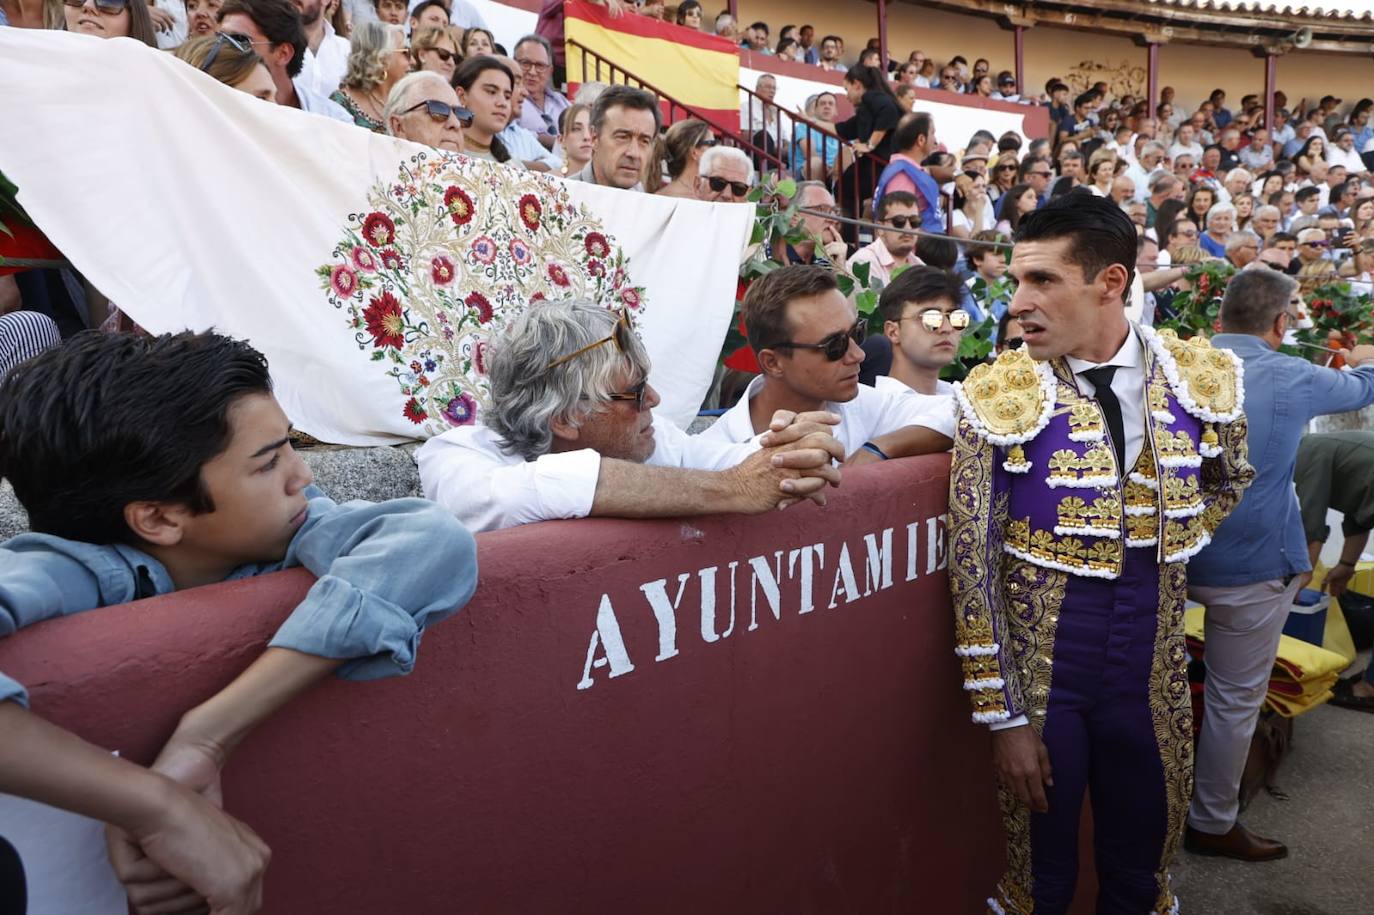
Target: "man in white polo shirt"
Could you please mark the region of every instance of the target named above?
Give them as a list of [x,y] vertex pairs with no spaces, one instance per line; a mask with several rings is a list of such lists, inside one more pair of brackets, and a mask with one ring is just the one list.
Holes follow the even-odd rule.
[[874,388],[880,392],[911,398],[922,405],[930,427],[952,438],[954,429],[954,385],[940,379],[941,370],[957,359],[963,331],[970,325],[971,315],[959,306],[963,293],[963,285],[954,273],[935,267],[922,265],[905,270],[883,290],[878,307],[884,319],[884,332],[892,346],[892,362],[889,374],[875,377]]
[[761,376],[752,381],[740,401],[728,411],[701,437],[741,443],[768,429],[770,420],[778,409],[800,414],[824,410],[842,417],[832,432],[842,445],[849,464],[941,451],[951,447],[951,438],[938,427],[949,428],[932,404],[913,398],[896,396],[859,384],[859,366],[865,355],[860,345],[865,333],[866,319],[859,319],[854,306],[838,290],[834,272],[825,266],[795,265],[778,269],[752,282],[742,305],[748,338],[761,369]]
[[526,311],[486,353],[484,343],[475,358],[487,366],[490,403],[479,406],[469,393],[456,396],[443,413],[455,428],[426,442],[416,454],[424,495],[451,511],[472,533],[539,521],[593,516],[647,518],[728,512],[757,513],[809,498],[824,505],[826,484],[839,485],[839,470],[831,464],[846,454],[829,432],[837,418],[816,413],[770,415],[765,433],[737,445],[688,435],[668,421],[658,422],[652,410],[660,401],[648,379],[650,367],[646,352],[624,317],[588,302],[543,303]]

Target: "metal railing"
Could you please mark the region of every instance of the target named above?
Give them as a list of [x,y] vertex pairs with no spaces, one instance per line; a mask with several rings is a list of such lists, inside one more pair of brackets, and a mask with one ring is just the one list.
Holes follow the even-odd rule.
[[753,159],[758,170],[785,173],[788,164],[777,150],[754,144],[750,139],[714,120],[711,115],[699,109],[681,102],[661,89],[594,51],[573,40],[567,40],[567,46],[578,50],[581,55],[581,84],[591,81],[635,86],[656,95],[665,109],[665,127],[685,118],[695,118],[706,122],[721,142],[740,148]]

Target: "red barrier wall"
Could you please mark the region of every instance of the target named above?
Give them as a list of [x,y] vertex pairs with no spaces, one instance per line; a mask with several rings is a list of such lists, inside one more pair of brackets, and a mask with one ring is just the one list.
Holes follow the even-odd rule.
[[[544,524],[480,536],[481,588],[462,614],[426,633],[415,675],[379,683],[330,682],[288,708],[243,744],[225,773],[227,807],[258,830],[274,849],[265,911],[276,913],[616,912],[977,913],[1003,862],[986,730],[970,724],[953,650],[943,539],[948,459],[930,456],[852,472],[826,510],[809,505],[757,518],[722,516],[662,522],[579,521]],[[185,709],[215,692],[248,663],[309,584],[308,573],[295,571],[178,594],[46,623],[0,643],[0,667],[30,686],[35,710],[97,742],[146,763]]]

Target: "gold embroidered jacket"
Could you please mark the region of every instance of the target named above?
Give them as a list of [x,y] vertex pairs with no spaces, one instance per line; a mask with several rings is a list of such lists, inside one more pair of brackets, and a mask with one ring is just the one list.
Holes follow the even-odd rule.
[[1132,469],[1119,468],[1098,401],[1084,396],[1064,359],[1036,362],[1023,350],[1007,351],[992,364],[977,367],[957,389],[958,417],[950,495],[951,588],[956,619],[956,639],[976,722],[997,722],[1026,712],[1006,616],[1020,598],[1018,569],[1027,564],[1085,577],[1119,578],[1128,547],[1154,547],[1160,563],[1182,563],[1203,548],[1254,476],[1246,457],[1246,427],[1243,415],[1243,368],[1239,358],[1201,338],[1182,342],[1171,332],[1137,327],[1144,346],[1146,428],[1141,456]]

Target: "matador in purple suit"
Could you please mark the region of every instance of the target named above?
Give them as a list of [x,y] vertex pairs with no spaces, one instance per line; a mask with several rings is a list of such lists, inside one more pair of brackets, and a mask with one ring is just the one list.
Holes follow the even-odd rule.
[[957,392],[959,410],[950,497],[951,580],[958,647],[975,721],[990,726],[1007,838],[1007,870],[987,905],[998,915],[1051,915],[1069,910],[1077,880],[1080,818],[1085,794],[1091,795],[1100,915],[1164,915],[1178,910],[1167,872],[1183,830],[1192,788],[1191,712],[1183,624],[1187,559],[1203,547],[1254,475],[1246,459],[1241,365],[1233,353],[1128,322],[1123,304],[1135,266],[1136,230],[1118,206],[1095,196],[1073,192],[1026,217],[1018,231],[1009,272],[1018,284],[1010,309],[1022,325],[1025,346],[973,370]]

